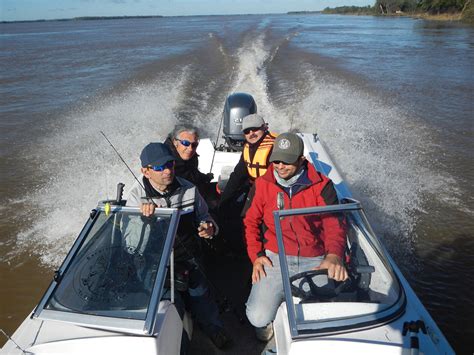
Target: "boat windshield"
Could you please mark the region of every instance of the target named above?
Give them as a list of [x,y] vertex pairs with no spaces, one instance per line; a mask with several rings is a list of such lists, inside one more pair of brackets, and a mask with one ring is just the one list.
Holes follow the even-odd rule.
[[[118,207],[107,213],[100,208],[86,225],[77,240],[37,309],[35,315],[42,313],[40,318],[63,320],[81,324],[105,325],[114,328],[122,328],[121,324],[127,327],[143,331],[145,321],[155,313],[162,291],[172,244],[179,216],[178,210],[158,209],[153,217],[143,217],[137,208]],[[121,323],[126,320],[139,321],[134,323]],[[122,319],[114,322],[113,318]]]
[[[384,249],[372,232],[359,203],[354,202],[342,205],[289,210],[275,211],[274,215],[279,247],[279,257],[283,278],[287,314],[292,338],[342,331],[359,327],[366,327],[397,316],[403,311],[405,297],[397,278],[385,256]],[[299,223],[314,232],[322,241],[340,240],[345,248],[345,258],[344,263],[350,278],[344,282],[337,282],[327,277],[327,270],[315,270],[322,259],[299,256],[286,255],[284,250],[295,250],[290,244],[295,242],[285,238],[283,231],[288,227],[288,223]],[[296,241],[301,244],[305,241]]]

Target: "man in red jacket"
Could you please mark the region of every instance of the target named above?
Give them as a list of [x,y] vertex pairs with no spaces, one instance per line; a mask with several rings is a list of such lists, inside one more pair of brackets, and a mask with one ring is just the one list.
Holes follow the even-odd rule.
[[[246,313],[249,320],[256,328],[257,338],[264,341],[268,340],[273,336],[272,324],[279,306],[284,299],[283,288],[278,256],[278,248],[272,211],[279,209],[299,208],[337,204],[338,200],[332,181],[315,170],[313,166],[307,162],[303,154],[304,146],[302,139],[294,133],[284,133],[276,138],[270,159],[272,163],[266,173],[255,181],[255,195],[244,220],[248,256],[253,264],[252,279],[252,289],[248,300]],[[346,241],[343,227],[337,217],[328,216],[294,216],[282,219],[281,224],[290,274],[315,269],[327,269],[329,278],[342,282],[349,277],[343,264],[343,260]],[[263,223],[266,229],[262,239],[260,230]],[[279,192],[283,199],[277,199]]]

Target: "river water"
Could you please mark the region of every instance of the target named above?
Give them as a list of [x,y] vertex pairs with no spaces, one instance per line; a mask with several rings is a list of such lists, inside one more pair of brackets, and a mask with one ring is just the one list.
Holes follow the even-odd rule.
[[458,354],[474,350],[473,302],[474,264],[473,141],[474,97],[474,29],[453,23],[441,23],[405,18],[386,18],[319,15],[248,15],[171,18],[0,24],[0,179],[0,278],[0,327],[11,334],[35,305],[97,200],[113,197],[117,181],[130,187],[133,179],[98,132],[104,131],[134,170],[138,171],[140,150],[147,142],[162,140],[177,121],[193,122],[215,140],[226,95],[235,91],[251,92],[273,131],[281,132],[292,129],[319,133],[351,187],[355,197],[363,202],[374,228]]

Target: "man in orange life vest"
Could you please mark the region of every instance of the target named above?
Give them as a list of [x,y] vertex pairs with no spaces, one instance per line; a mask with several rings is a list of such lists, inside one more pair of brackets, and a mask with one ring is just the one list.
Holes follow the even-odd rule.
[[[235,200],[240,195],[248,191],[250,187],[257,177],[264,175],[269,165],[269,158],[273,148],[273,143],[277,135],[268,131],[268,125],[261,116],[255,113],[244,117],[242,123],[242,129],[246,141],[244,145],[242,154],[239,161],[231,175],[220,198],[220,206],[221,212],[229,210],[229,207],[235,207],[235,203],[229,206],[229,203]],[[244,206],[244,214],[246,209]]]

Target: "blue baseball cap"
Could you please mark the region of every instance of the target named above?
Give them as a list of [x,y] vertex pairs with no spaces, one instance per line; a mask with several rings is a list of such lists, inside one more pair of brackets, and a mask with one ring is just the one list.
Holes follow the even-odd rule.
[[146,167],[152,165],[162,165],[170,161],[174,161],[175,159],[172,152],[169,147],[165,144],[161,143],[149,143],[142,151],[140,157],[142,167]]

